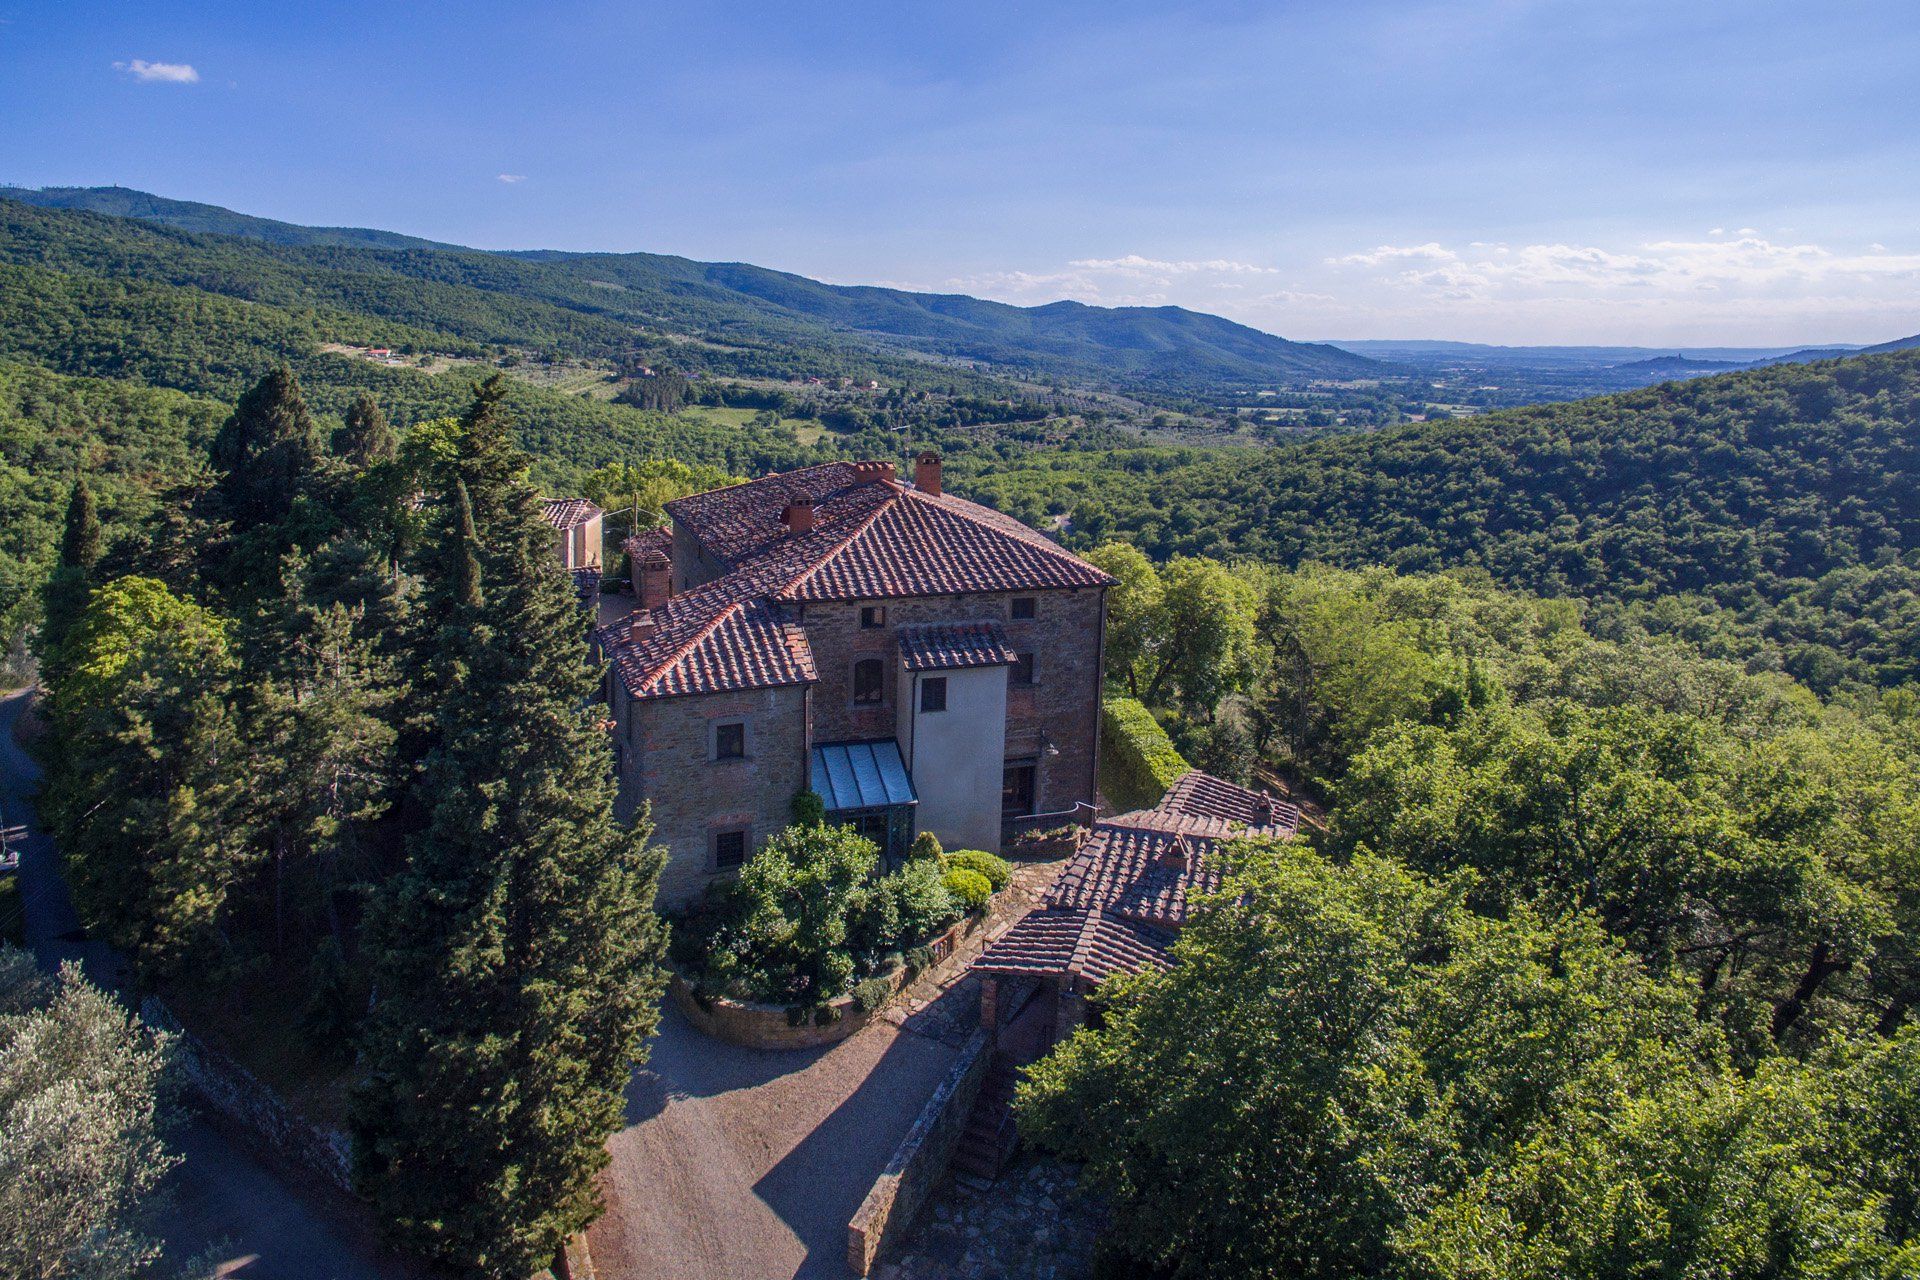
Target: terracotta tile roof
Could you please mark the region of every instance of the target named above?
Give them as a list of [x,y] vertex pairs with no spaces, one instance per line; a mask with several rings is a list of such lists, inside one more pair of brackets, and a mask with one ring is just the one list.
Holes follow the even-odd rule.
[[1156,807],[1157,812],[1217,817],[1258,827],[1280,826],[1290,833],[1298,831],[1300,816],[1298,807],[1276,799],[1265,793],[1244,788],[1196,770],[1191,770],[1176,780]]
[[[1008,516],[951,495],[925,493],[887,477],[867,478],[856,464],[831,462],[669,502],[666,510],[724,564],[735,569],[758,568],[786,581],[775,591],[784,600],[862,599],[1098,586],[1112,582],[1108,575]],[[813,529],[795,534],[783,523],[783,513],[796,502],[813,503]]]
[[995,623],[938,624],[901,628],[898,637],[903,666],[910,671],[942,670],[1013,664],[1019,658],[1009,644],[1003,628]]
[[544,519],[555,529],[563,531],[575,528],[591,519],[603,515],[601,509],[585,498],[546,499],[543,509]]
[[636,564],[650,557],[670,559],[672,537],[670,528],[661,527],[632,535],[621,542],[622,549]]
[[[780,606],[752,588],[752,584],[725,578],[671,598],[663,607],[650,611],[640,610],[596,633],[596,640],[630,695],[639,698],[722,692],[810,683],[818,677],[804,632],[784,619]],[[637,619],[652,628],[636,637],[634,625]]]
[[1095,984],[1116,973],[1167,966],[1172,934],[1103,912],[1042,909],[1029,913],[983,952],[971,967],[984,972],[1023,975],[1073,975]]
[[[1223,874],[1222,844],[1243,835],[1290,836],[1298,831],[1299,810],[1265,795],[1192,770],[1179,779],[1155,808],[1126,813],[1099,822],[1045,893],[1042,908],[1026,917],[985,953],[975,966],[990,972],[1078,975],[1095,981],[1110,972],[1137,970],[1147,964],[1165,964],[1167,940],[1186,922],[1192,899],[1218,890]],[[1074,941],[1070,949],[1064,939],[1071,931]]]

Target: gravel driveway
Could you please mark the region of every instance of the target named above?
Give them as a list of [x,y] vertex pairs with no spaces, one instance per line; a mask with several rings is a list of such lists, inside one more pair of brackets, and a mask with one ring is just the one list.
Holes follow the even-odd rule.
[[838,1045],[775,1053],[733,1047],[700,1034],[668,1003],[647,1069],[637,1072],[628,1093],[629,1126],[608,1144],[612,1159],[606,1186],[607,1213],[589,1231],[595,1267],[602,1280],[790,1280],[795,1277],[846,1277],[847,1223],[932,1091],[958,1057],[954,1046],[879,1019]]

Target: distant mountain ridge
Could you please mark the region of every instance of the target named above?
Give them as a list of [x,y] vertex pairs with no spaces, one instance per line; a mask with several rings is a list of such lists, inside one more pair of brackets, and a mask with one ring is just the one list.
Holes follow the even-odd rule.
[[700,336],[723,321],[735,335],[790,343],[802,330],[883,352],[973,362],[1022,377],[1071,379],[1110,386],[1167,389],[1203,385],[1253,385],[1380,376],[1389,370],[1379,362],[1332,346],[1292,341],[1218,317],[1177,307],[1107,308],[1066,301],[1026,308],[960,295],[928,294],[879,287],[835,285],[744,263],[705,263],[663,254],[477,250],[373,229],[307,227],[119,187],[0,189],[0,197],[42,208],[105,215],[193,233],[262,242],[318,265],[444,281],[457,272],[462,285],[558,306],[595,320],[611,319],[671,335]]

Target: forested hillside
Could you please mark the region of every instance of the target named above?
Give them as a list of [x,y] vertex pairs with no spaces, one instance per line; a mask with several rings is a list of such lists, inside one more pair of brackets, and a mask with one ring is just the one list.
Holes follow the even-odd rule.
[[1157,557],[1192,553],[1282,563],[1384,564],[1407,570],[1478,567],[1511,587],[1631,607],[1708,642],[1747,647],[1765,640],[1796,674],[1823,688],[1853,677],[1898,683],[1920,670],[1920,353],[1897,353],[1719,376],[1597,399],[1507,411],[1466,421],[1326,437],[1268,451],[1133,450],[1025,455],[967,469],[962,484],[1032,520],[1049,511],[1071,513],[1074,540],[1085,546],[1120,535]]
[[[1200,385],[1368,376],[1384,370],[1378,363],[1329,346],[1293,342],[1215,317],[1176,308],[1100,308],[1065,302],[1027,309],[963,296],[830,284],[742,263],[712,264],[656,254],[488,253],[374,232],[301,228],[119,189],[9,190],[1,208],[0,251],[8,261],[159,279],[266,301],[286,301],[289,294],[434,328],[477,342],[551,344],[558,350],[606,356],[689,336],[752,349],[773,345],[891,370],[931,360],[974,362],[1023,376],[1172,389]],[[755,372],[749,357],[677,349],[678,359],[729,372]]]

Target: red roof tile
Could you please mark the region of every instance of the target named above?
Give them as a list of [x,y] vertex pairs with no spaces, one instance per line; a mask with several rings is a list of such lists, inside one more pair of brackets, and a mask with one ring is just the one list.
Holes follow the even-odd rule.
[[898,634],[903,666],[910,671],[946,670],[1013,664],[1019,658],[1009,644],[1003,628],[995,623],[938,624],[901,628]]
[[[630,695],[639,698],[720,692],[810,683],[817,678],[813,658],[803,632],[783,618],[779,605],[730,577],[673,597],[664,605],[652,611],[640,610],[596,633],[596,639]],[[651,626],[651,631],[635,637],[635,620]]]
[[1298,809],[1265,795],[1192,770],[1178,780],[1156,808],[1126,813],[1098,823],[1046,892],[1042,908],[1026,917],[985,953],[975,966],[990,972],[1080,975],[1095,981],[1111,972],[1136,970],[1147,964],[1165,964],[1166,940],[1186,922],[1193,898],[1219,890],[1224,870],[1221,850],[1224,842],[1243,835],[1286,837],[1298,831]]
[[[930,495],[888,478],[864,479],[855,464],[833,462],[672,501],[666,510],[713,555],[733,569],[757,567],[786,582],[775,593],[786,600],[860,599],[1101,586],[1111,577],[1010,517],[951,495]],[[789,531],[781,516],[800,500],[813,503],[813,528],[800,534]]]
[[604,513],[594,504],[583,497],[545,500],[543,511],[544,518],[555,529],[563,531],[572,529]]
[[1030,913],[984,951],[971,967],[984,972],[1023,975],[1072,975],[1096,984],[1118,972],[1136,972],[1147,967],[1167,967],[1172,934],[1103,912],[1042,909]]

